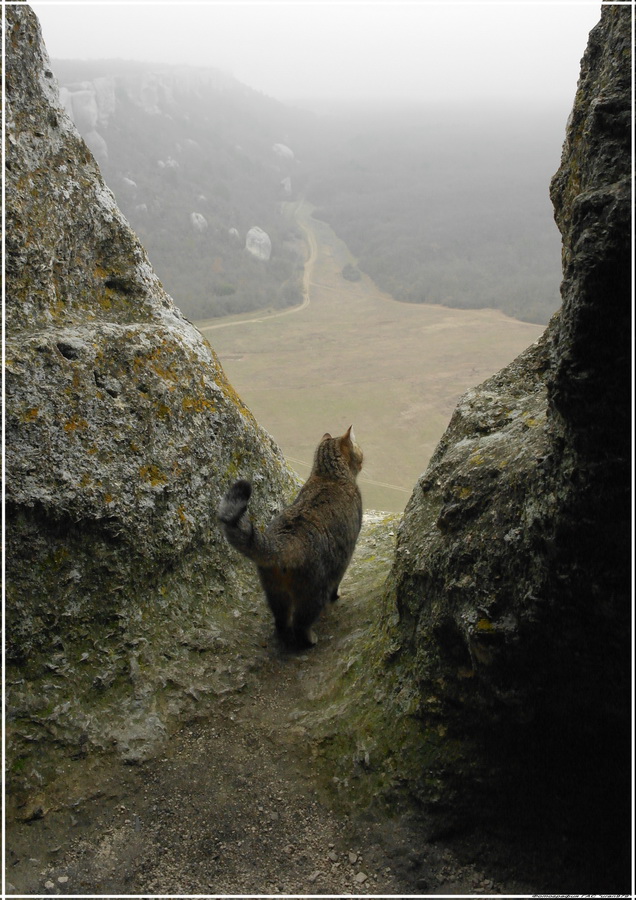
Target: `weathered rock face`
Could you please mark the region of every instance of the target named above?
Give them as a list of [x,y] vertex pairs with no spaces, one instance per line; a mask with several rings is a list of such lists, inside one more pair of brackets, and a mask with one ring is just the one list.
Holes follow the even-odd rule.
[[265,262],[269,260],[271,255],[272,250],[271,239],[267,233],[257,226],[253,226],[247,233],[245,247],[248,252],[256,258]]
[[284,144],[280,143],[275,143],[272,147],[273,152],[280,160],[286,162],[290,162],[294,161],[295,157],[294,153],[289,147]]
[[464,812],[484,783],[502,790],[502,769],[520,773],[503,750],[507,745],[525,773],[529,797],[536,787],[529,760],[533,753],[549,758],[550,779],[570,784],[587,755],[585,790],[591,806],[604,795],[607,815],[618,795],[613,772],[593,768],[609,749],[624,778],[629,768],[630,553],[630,239],[630,10],[616,6],[603,9],[600,23],[591,33],[559,169],[550,188],[563,239],[563,306],[540,341],[506,369],[463,397],[430,464],[414,490],[401,525],[389,592],[403,654],[412,654],[423,722],[443,721],[450,737],[469,742],[455,767],[439,756],[436,773],[447,787],[457,777],[462,791],[445,795],[457,812]]
[[205,217],[201,214],[197,212],[192,212],[190,218],[191,223],[194,230],[198,232],[202,232],[206,231],[208,227],[208,223]]
[[114,742],[132,758],[166,731],[166,710],[157,701],[157,685],[166,684],[165,666],[175,663],[187,682],[188,648],[215,641],[213,632],[201,638],[213,609],[224,609],[241,597],[245,572],[229,556],[213,512],[224,488],[240,473],[256,482],[255,500],[264,519],[286,499],[294,483],[281,453],[234,393],[209,345],[173,305],[101,178],[98,167],[60,103],[36,19],[27,6],[7,9],[7,383],[7,652],[11,664],[9,705],[17,756],[41,733],[55,734],[53,743],[109,746]]

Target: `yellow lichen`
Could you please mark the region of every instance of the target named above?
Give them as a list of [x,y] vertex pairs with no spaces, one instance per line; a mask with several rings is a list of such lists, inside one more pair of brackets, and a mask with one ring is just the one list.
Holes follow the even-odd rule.
[[66,422],[64,426],[64,430],[68,433],[75,433],[73,432],[84,430],[88,428],[88,422],[84,419],[76,416]]
[[162,402],[156,403],[156,413],[159,418],[164,418],[168,417],[171,413],[170,409],[167,405]]
[[208,410],[214,410],[214,405],[212,401],[200,396],[196,397],[192,396],[185,396],[182,402],[183,409],[189,412],[202,412]]
[[140,467],[140,474],[142,478],[153,486],[168,483],[168,477],[155,464],[151,464]]

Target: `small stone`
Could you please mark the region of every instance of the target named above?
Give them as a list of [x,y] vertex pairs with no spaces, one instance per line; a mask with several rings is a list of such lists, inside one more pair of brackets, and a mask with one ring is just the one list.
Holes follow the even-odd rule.
[[45,889],[50,890],[54,889],[55,887],[54,883],[49,880],[45,882]]
[[355,876],[355,881],[360,884],[364,883],[367,879],[368,877],[364,872],[360,871]]
[[321,871],[315,871],[310,875],[308,879],[311,883],[315,882],[318,878],[323,876],[325,874]]
[[328,854],[328,858],[333,862],[336,862],[338,859],[338,855],[336,851],[334,850],[330,850]]
[[348,856],[350,864],[352,865],[356,863],[358,859],[358,857],[357,853],[349,852]]
[[59,876],[58,879],[57,879],[60,884],[65,884],[67,883],[69,879],[68,876]]

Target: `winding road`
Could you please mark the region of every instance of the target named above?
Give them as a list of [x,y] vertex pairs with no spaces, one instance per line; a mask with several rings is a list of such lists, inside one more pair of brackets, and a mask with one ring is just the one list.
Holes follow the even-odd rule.
[[314,233],[297,216],[298,210],[303,201],[299,200],[295,205],[294,213],[296,217],[296,221],[305,234],[309,251],[309,255],[304,265],[303,282],[303,299],[300,304],[265,316],[260,316],[238,319],[228,322],[222,322],[211,325],[201,324],[197,326],[202,334],[218,329],[253,323],[259,323],[302,311],[310,305],[310,286],[315,262],[317,258],[318,248]]

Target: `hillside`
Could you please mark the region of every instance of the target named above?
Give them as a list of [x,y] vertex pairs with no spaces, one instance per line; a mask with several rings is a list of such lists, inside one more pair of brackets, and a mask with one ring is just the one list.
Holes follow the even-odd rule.
[[559,161],[562,123],[548,111],[522,109],[441,109],[421,107],[349,114],[333,131],[334,140],[312,172],[306,195],[317,207],[315,214],[329,223],[357,257],[358,266],[398,300],[414,303],[429,303],[461,308],[495,308],[524,321],[545,324],[559,306],[560,241],[545,188]]
[[[164,285],[187,316],[194,318],[297,303],[300,296],[299,281],[303,247],[280,215],[279,204],[293,188],[297,162],[287,143],[288,122],[301,115],[250,89],[218,70],[160,66],[109,60],[101,62],[53,61],[52,66],[61,88],[61,99],[100,165],[105,180],[143,244]],[[246,250],[246,234],[255,227],[266,233],[271,241],[270,258],[262,258]]]
[[287,215],[302,228],[313,251],[306,267],[308,306],[257,317],[251,314],[196,324],[215,349],[232,383],[257,419],[276,439],[291,464],[303,478],[308,476],[316,438],[325,430],[343,429],[353,422],[366,459],[360,478],[365,508],[402,512],[414,483],[425,468],[462,392],[489,376],[540,337],[542,327],[510,318],[497,310],[458,310],[430,304],[416,305],[396,302],[364,274],[354,283],[342,276],[343,268],[353,260],[347,248],[327,224],[312,217],[310,203],[287,203]]
[[[299,234],[281,214],[281,202],[305,195],[351,249],[358,266],[397,300],[462,308],[494,308],[524,321],[545,324],[559,305],[560,251],[546,186],[558,163],[563,124],[547,111],[442,109],[431,107],[351,109],[313,113],[284,105],[214,69],[173,67],[108,60],[100,62],[52,61],[62,99],[95,156],[120,207],[139,236],[164,285],[184,313],[194,320],[267,308],[282,308],[299,303],[303,248]],[[272,254],[266,261],[245,250],[247,232],[255,226],[268,234]]]

